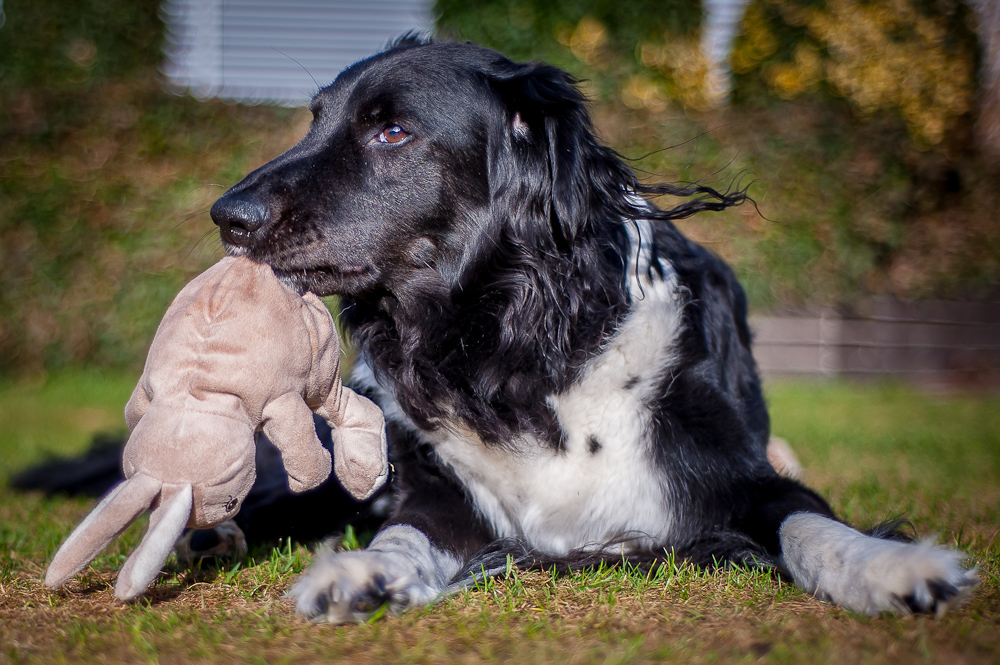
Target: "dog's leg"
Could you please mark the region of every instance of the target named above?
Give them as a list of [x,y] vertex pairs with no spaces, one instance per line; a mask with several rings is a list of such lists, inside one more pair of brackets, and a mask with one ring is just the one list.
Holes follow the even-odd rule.
[[227,520],[209,529],[186,529],[173,547],[179,561],[187,565],[204,558],[225,557],[242,558],[247,554],[248,548],[245,535],[234,520]]
[[491,539],[489,532],[456,481],[441,471],[429,450],[420,448],[411,437],[390,422],[388,434],[393,445],[394,463],[400,472],[392,479],[400,496],[400,503],[388,525],[382,528],[366,550],[350,552],[324,552],[317,557],[312,566],[290,591],[299,612],[312,620],[338,622],[363,621],[385,604],[394,613],[412,607],[431,603],[447,590],[451,581],[473,554],[482,549]]
[[754,499],[750,510],[737,524],[738,528],[766,547],[777,565],[790,574],[796,585],[820,598],[862,614],[932,612],[939,615],[963,601],[977,582],[976,573],[961,567],[961,553],[924,542],[902,542],[863,534],[836,520],[828,505],[814,492],[790,479],[773,476],[759,479],[745,488]]
[[862,614],[933,612],[939,616],[965,599],[978,582],[975,570],[965,570],[960,563],[965,558],[961,553],[925,542],[910,543],[885,540],[863,534],[839,522],[817,514],[801,512],[789,515],[779,530],[783,563],[797,585],[821,598]]

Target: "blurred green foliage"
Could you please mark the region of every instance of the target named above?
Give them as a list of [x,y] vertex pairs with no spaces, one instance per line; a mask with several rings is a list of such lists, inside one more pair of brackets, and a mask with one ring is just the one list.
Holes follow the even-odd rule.
[[844,302],[871,293],[913,297],[978,296],[995,288],[1000,279],[999,167],[979,155],[973,140],[977,62],[976,38],[969,9],[959,0],[751,0],[733,50],[734,88],[730,105],[716,108],[707,85],[709,67],[701,51],[700,3],[521,0],[438,1],[439,25],[452,36],[470,39],[520,58],[546,59],[580,76],[597,105],[600,129],[614,146],[632,157],[676,145],[635,163],[656,179],[703,180],[724,187],[753,177],[752,193],[766,218],[749,208],[730,214],[704,215],[682,222],[683,229],[734,263],[756,307]]
[[[977,45],[972,12],[959,0],[750,0],[730,58],[735,77],[734,101],[737,106],[793,99],[805,95],[844,98],[863,120],[883,111],[901,118],[920,147],[940,144],[956,123],[970,120],[976,89]],[[663,111],[671,102],[689,110],[706,111],[718,96],[710,89],[709,68],[700,43],[703,18],[701,3],[694,0],[573,0],[565,3],[552,0],[437,0],[438,28],[450,36],[469,39],[496,48],[516,59],[546,59],[592,81],[603,98],[619,97],[628,107]]]
[[[752,190],[766,218],[751,208],[685,220],[682,229],[734,263],[755,307],[840,302],[868,293],[945,296],[992,288],[1000,275],[1000,194],[998,169],[980,160],[971,141],[971,110],[942,115],[940,141],[915,138],[914,129],[923,126],[890,102],[862,110],[846,89],[822,82],[799,89],[786,85],[806,71],[773,69],[794,62],[802,41],[830,62],[835,48],[817,29],[787,13],[792,6],[823,12],[842,4],[871,8],[906,2],[959,36],[935,63],[970,57],[965,10],[950,0],[753,0],[751,10],[767,19],[736,44],[738,52],[766,32],[780,43],[768,57],[741,60],[733,107],[713,110],[699,91],[706,65],[697,53],[702,8],[690,0],[570,0],[488,0],[480,2],[437,1],[440,32],[497,48],[517,59],[547,60],[584,78],[604,140],[628,156],[649,155],[633,164],[654,179],[699,180],[722,187],[755,178]],[[183,283],[222,254],[207,211],[214,199],[246,172],[292,144],[308,122],[308,112],[194,100],[164,92],[158,70],[163,31],[158,0],[5,0],[0,39],[0,374],[35,374],[80,364],[136,370],[165,307]],[[914,70],[922,67],[922,54],[899,29],[893,39]]]
[[3,64],[3,79],[5,86],[37,86],[41,84],[51,89],[86,87],[103,80],[142,73],[144,69],[158,64],[162,34],[161,25],[157,15],[159,0],[136,0],[129,2],[102,0],[80,0],[60,2],[28,0],[7,0],[4,4],[6,19],[0,44],[0,60]]
[[882,111],[901,117],[914,141],[920,146],[939,145],[961,122],[969,123],[976,95],[977,43],[971,10],[956,0],[755,0],[749,7],[731,58],[733,69],[740,75],[736,94],[745,97],[761,82],[770,94],[785,100],[820,92],[845,98],[863,119]]
[[292,111],[203,103],[162,91],[158,68],[163,30],[156,0],[8,0],[3,6],[6,20],[0,31],[0,374],[36,373],[69,365],[137,366],[164,310],[183,283],[222,253],[206,211],[215,196],[258,163],[289,145]]
[[617,59],[632,52],[640,41],[659,38],[662,34],[683,35],[697,32],[702,21],[701,3],[691,0],[483,0],[469,2],[465,0],[438,0],[435,6],[438,32],[452,39],[467,39],[499,50],[516,60],[541,60],[554,64],[605,86],[605,92],[612,93],[613,81],[594,74],[612,65],[611,56]]

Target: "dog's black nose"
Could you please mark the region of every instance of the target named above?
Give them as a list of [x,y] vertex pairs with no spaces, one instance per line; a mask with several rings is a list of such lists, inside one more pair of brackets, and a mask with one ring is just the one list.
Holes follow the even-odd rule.
[[219,228],[224,240],[235,245],[247,245],[250,241],[253,233],[263,227],[268,221],[268,209],[260,202],[238,194],[227,194],[217,200],[210,210],[210,214],[214,222]]

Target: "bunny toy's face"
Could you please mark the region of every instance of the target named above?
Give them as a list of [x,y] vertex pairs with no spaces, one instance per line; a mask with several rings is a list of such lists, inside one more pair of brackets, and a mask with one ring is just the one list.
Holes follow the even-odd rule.
[[207,528],[234,517],[255,480],[255,449],[252,429],[236,419],[216,414],[199,412],[190,409],[178,412],[170,408],[154,408],[149,409],[135,427],[123,454],[123,468],[127,478],[140,473],[163,482],[164,487],[191,485],[193,501],[188,527]]
[[191,486],[193,498],[190,517],[186,526],[194,528],[209,528],[235,516],[238,512],[256,477],[255,471],[254,448],[248,445],[242,450],[231,447],[216,450],[216,454],[200,465],[171,463],[171,456],[160,449],[156,456],[147,456],[138,460],[126,450],[124,466],[127,477],[140,473],[162,480],[165,490],[169,487]]
[[234,475],[221,481],[217,478],[210,483],[193,484],[193,505],[188,526],[196,528],[209,528],[234,517],[238,512],[255,479],[255,466],[252,459],[248,463],[242,462]]

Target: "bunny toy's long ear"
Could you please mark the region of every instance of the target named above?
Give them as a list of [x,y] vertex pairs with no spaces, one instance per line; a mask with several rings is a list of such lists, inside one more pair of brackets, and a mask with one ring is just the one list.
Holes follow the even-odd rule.
[[179,486],[164,486],[160,498],[159,506],[151,513],[147,532],[137,549],[128,559],[120,571],[115,589],[115,596],[121,600],[129,600],[141,594],[157,575],[190,518],[193,502],[193,490],[190,484]]
[[51,588],[58,587],[79,572],[116,538],[140,515],[148,509],[162,487],[160,481],[142,474],[137,474],[113,489],[72,533],[58,550],[46,573],[45,584]]

